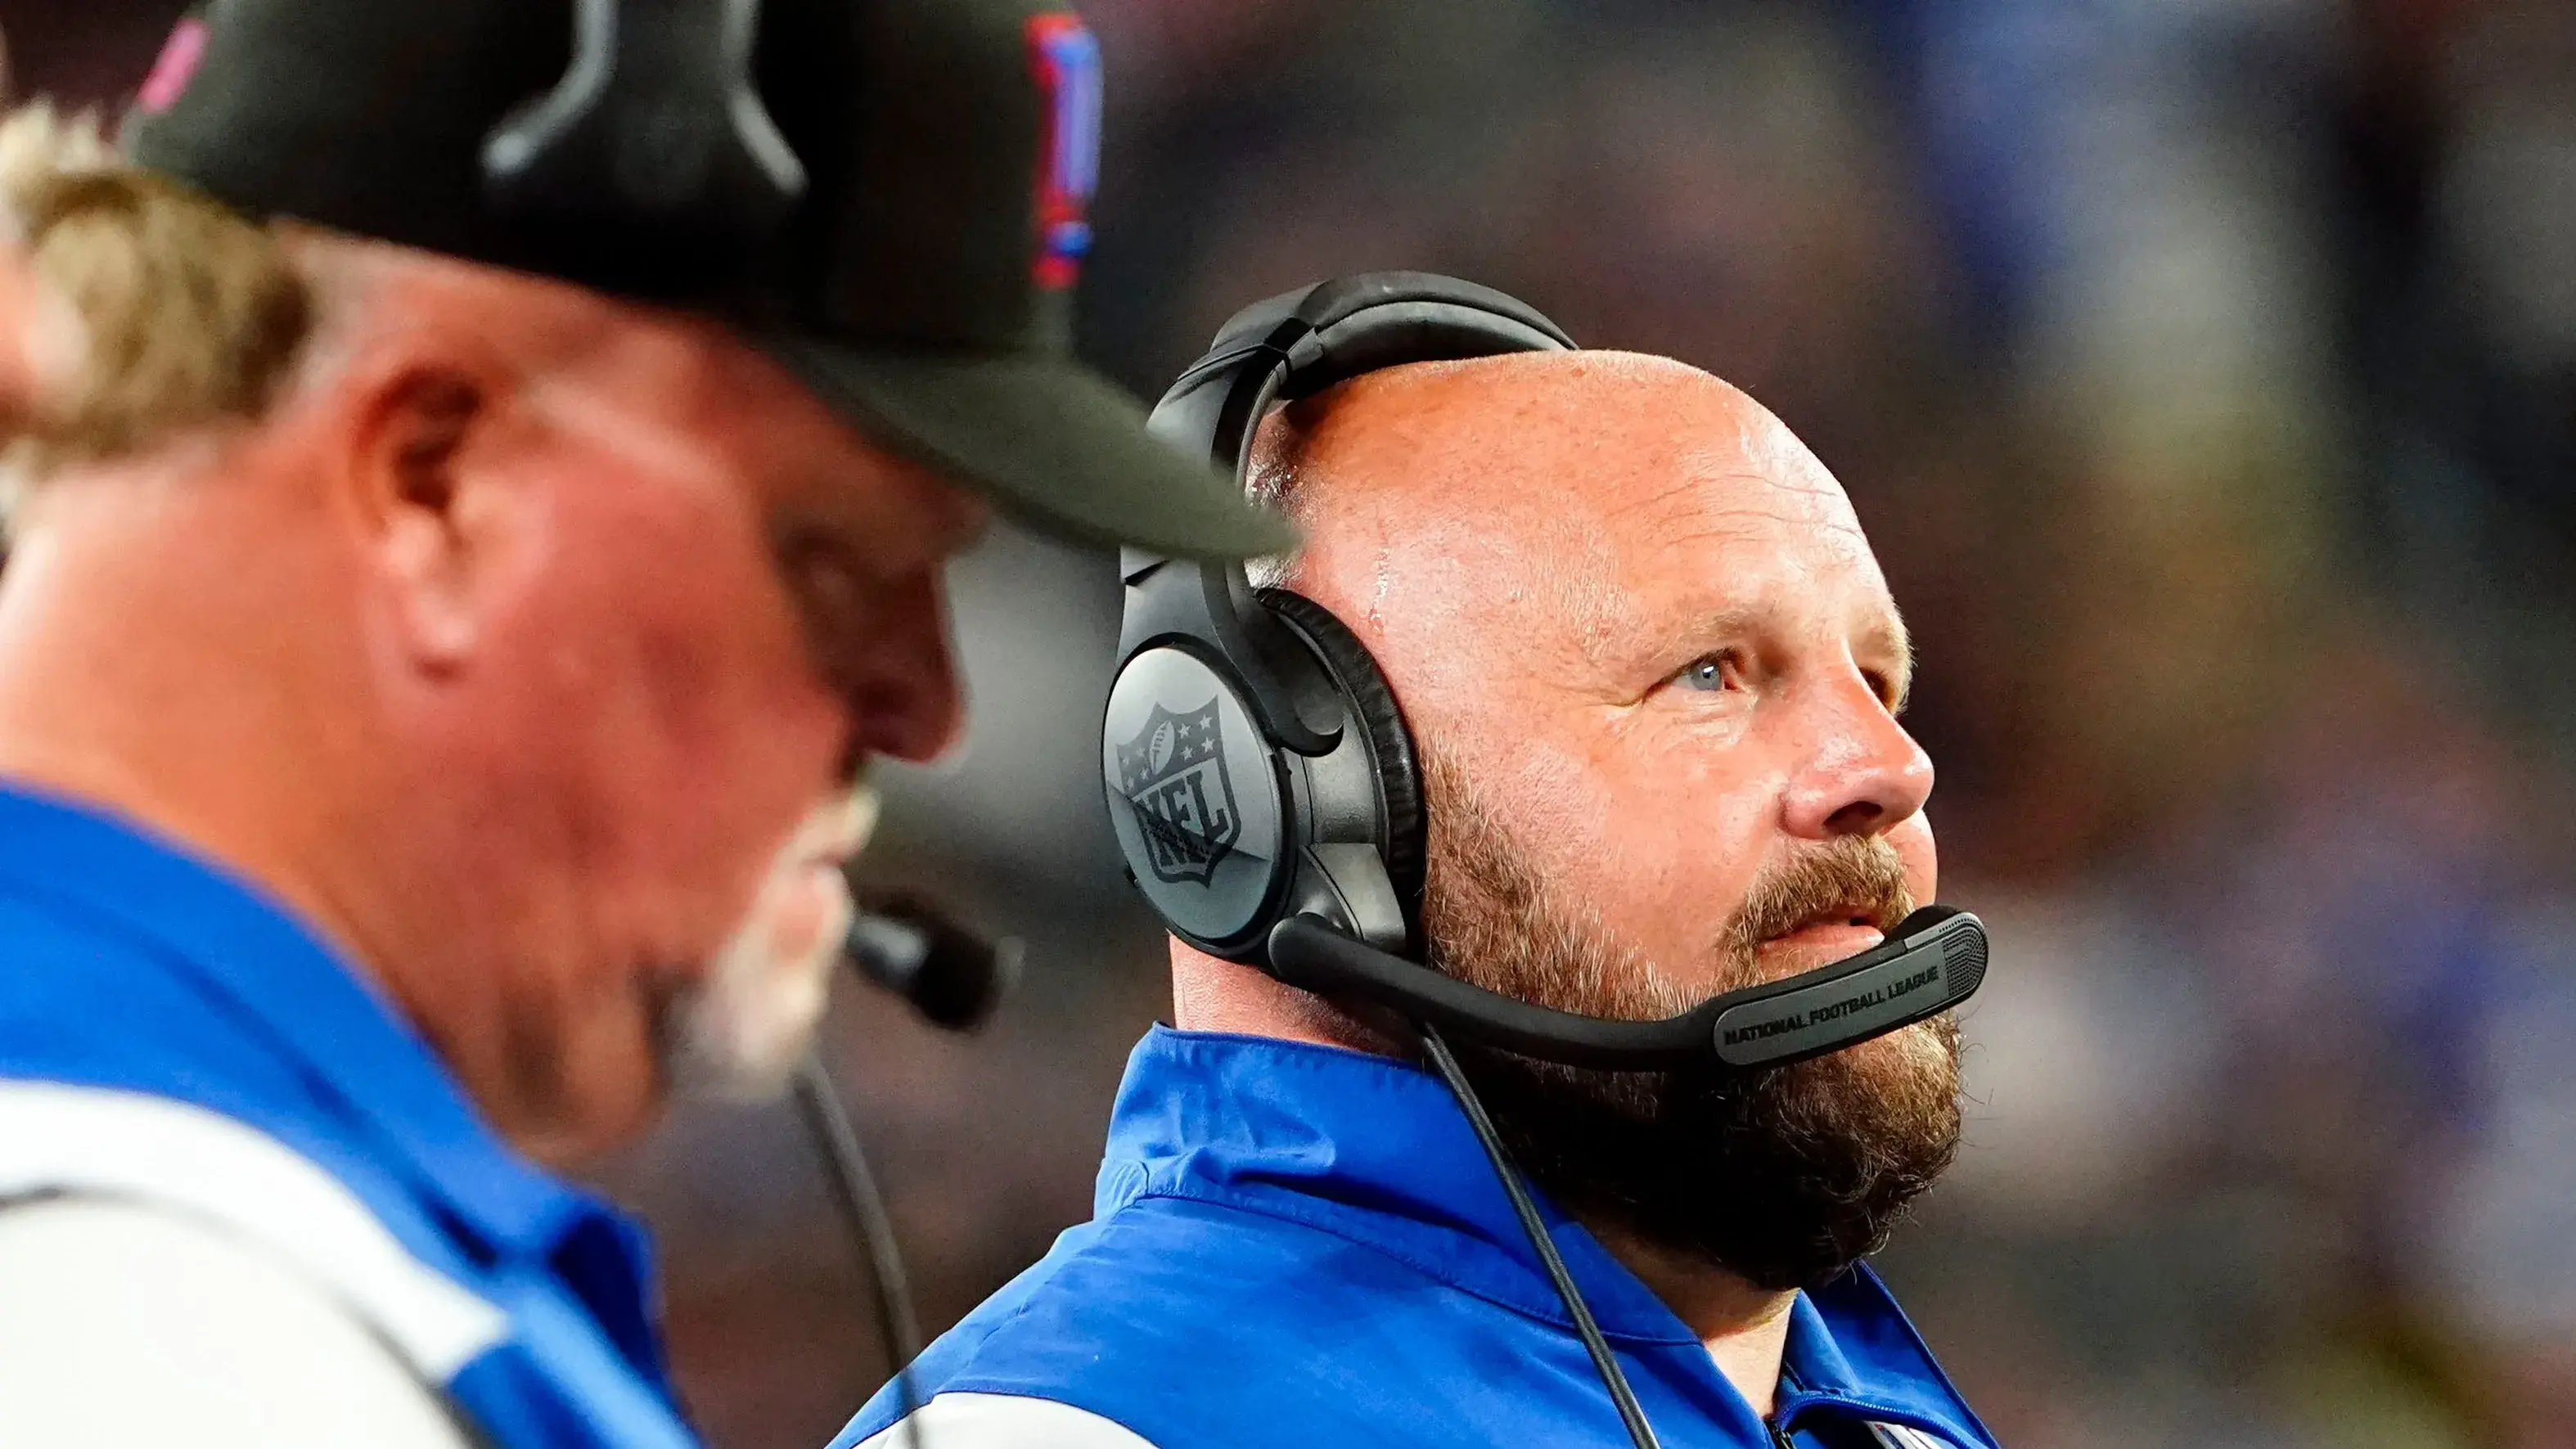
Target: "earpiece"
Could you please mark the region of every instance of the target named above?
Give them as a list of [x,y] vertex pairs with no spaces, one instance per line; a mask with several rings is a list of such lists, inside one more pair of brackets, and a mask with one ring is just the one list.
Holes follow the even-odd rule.
[[[1120,671],[1104,716],[1103,771],[1114,822],[1133,877],[1176,935],[1211,954],[1267,966],[1269,928],[1291,915],[1314,914],[1381,951],[1402,952],[1412,944],[1421,885],[1423,814],[1414,750],[1399,710],[1365,649],[1329,611],[1298,595],[1251,590],[1241,566],[1129,553],[1122,560],[1127,593]],[[1532,308],[1489,288],[1425,273],[1383,273],[1332,281],[1254,305],[1227,322],[1207,357],[1183,375],[1152,415],[1152,430],[1241,479],[1261,420],[1273,405],[1309,396],[1349,377],[1403,363],[1572,347],[1564,333]]]
[[[1173,934],[1194,947],[1324,994],[1356,997],[1521,1054],[1584,1066],[1650,1071],[1698,1062],[1732,1070],[1774,1065],[1852,1045],[1953,1007],[1981,985],[1988,959],[1985,932],[1975,916],[1936,905],[1901,921],[1878,948],[1824,968],[1730,994],[1663,1022],[1614,1022],[1541,1009],[1445,976],[1419,961],[1426,813],[1416,750],[1395,698],[1360,641],[1325,608],[1296,594],[1251,588],[1242,567],[1128,551],[1121,559],[1126,598],[1117,672],[1103,717],[1104,791],[1130,875]],[[1338,279],[1267,300],[1237,314],[1155,408],[1152,430],[1242,481],[1260,423],[1271,409],[1371,371],[1417,362],[1572,349],[1572,339],[1536,310],[1499,292],[1447,277],[1397,271]]]
[[1329,609],[1287,589],[1258,590],[1258,601],[1286,624],[1319,658],[1334,688],[1348,706],[1348,722],[1362,733],[1366,756],[1375,767],[1383,827],[1377,843],[1383,866],[1400,902],[1419,903],[1424,882],[1425,828],[1423,789],[1411,735],[1392,692],[1365,647]]

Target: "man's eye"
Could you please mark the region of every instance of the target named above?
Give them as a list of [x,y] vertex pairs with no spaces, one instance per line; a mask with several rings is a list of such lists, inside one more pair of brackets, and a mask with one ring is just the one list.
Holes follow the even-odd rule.
[[849,652],[858,636],[867,608],[864,585],[851,566],[830,547],[810,544],[785,550],[781,563],[815,668],[833,688],[840,688]]
[[1675,675],[1672,682],[1685,689],[1714,692],[1723,690],[1736,680],[1736,671],[1731,655],[1711,655],[1695,661]]

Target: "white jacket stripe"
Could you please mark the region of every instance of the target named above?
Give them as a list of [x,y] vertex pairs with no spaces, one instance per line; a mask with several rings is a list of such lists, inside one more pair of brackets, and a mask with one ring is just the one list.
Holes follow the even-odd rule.
[[1017,1395],[964,1392],[939,1393],[909,1417],[862,1441],[853,1449],[911,1449],[916,1440],[922,1449],[1155,1449],[1155,1445],[1115,1421],[1066,1403]]
[[215,1112],[159,1096],[41,1082],[0,1080],[0,1202],[49,1195],[112,1197],[164,1207],[222,1227],[301,1271],[380,1333],[425,1381],[442,1384],[468,1362],[508,1336],[505,1313],[413,1257],[353,1192],[324,1170],[265,1134]]

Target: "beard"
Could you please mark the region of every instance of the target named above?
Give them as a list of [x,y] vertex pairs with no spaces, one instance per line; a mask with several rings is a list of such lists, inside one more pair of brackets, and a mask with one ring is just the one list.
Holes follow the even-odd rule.
[[[1739,1073],[1722,1068],[1618,1073],[1553,1064],[1461,1041],[1456,1051],[1518,1163],[1569,1212],[1664,1251],[1719,1267],[1765,1291],[1815,1288],[1881,1247],[1909,1206],[1953,1160],[1961,1130],[1956,1026],[1946,1014],[1847,1049],[1786,1066]],[[1691,996],[1586,911],[1552,899],[1527,855],[1481,806],[1461,773],[1433,757],[1425,762],[1430,831],[1423,925],[1433,966],[1470,983],[1544,1007],[1634,1021],[1678,1015],[1713,994],[1760,983],[1759,946],[1840,905],[1872,906],[1890,926],[1912,909],[1900,858],[1881,838],[1836,837],[1759,879],[1711,949],[1720,967],[1716,990]]]
[[763,1101],[779,1096],[816,1038],[834,970],[855,911],[846,880],[832,856],[853,854],[874,824],[875,796],[863,787],[810,813],[788,843],[771,861],[749,911],[695,982],[670,999],[662,1015],[659,1044],[664,1080],[680,1095],[731,1101]]

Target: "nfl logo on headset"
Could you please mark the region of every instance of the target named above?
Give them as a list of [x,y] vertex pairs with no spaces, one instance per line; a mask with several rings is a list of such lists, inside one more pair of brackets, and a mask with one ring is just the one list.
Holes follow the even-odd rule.
[[1217,868],[1241,834],[1241,819],[1225,764],[1216,699],[1183,715],[1155,706],[1143,729],[1129,742],[1116,748],[1122,793],[1133,810],[1148,849],[1148,863],[1154,875],[1164,882],[1210,885]]
[[1100,56],[1096,40],[1076,16],[1061,13],[1033,16],[1027,23],[1032,75],[1039,89],[1044,124],[1036,192],[1037,253],[1032,274],[1037,287],[1053,290],[1072,287],[1092,236],[1085,209],[1096,188],[1102,101]]

